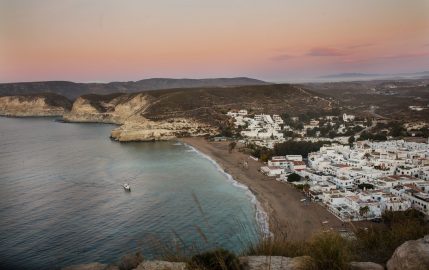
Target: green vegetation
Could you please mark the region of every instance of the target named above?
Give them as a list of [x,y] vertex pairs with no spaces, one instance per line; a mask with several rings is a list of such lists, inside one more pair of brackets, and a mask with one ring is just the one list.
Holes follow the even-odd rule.
[[258,158],[264,162],[266,162],[274,155],[273,150],[269,149],[265,147],[260,147],[254,144],[248,144],[247,147],[249,150],[251,155],[257,158]]
[[385,263],[392,255],[396,248],[406,241],[418,239],[423,237],[429,233],[429,225],[424,219],[424,215],[416,210],[413,209],[401,212],[385,212],[382,218],[383,224],[375,224],[367,229],[354,229],[354,233],[356,237],[349,238],[345,238],[334,232],[323,232],[316,235],[309,240],[296,242],[290,241],[284,236],[277,236],[273,238],[264,239],[248,248],[245,255],[257,255],[295,257],[298,256],[310,256],[314,261],[309,265],[308,269],[348,269],[348,262],[353,261],[368,261],[380,263]]
[[229,153],[233,153],[232,152],[236,146],[236,142],[234,141],[230,142],[228,145],[228,149]]
[[387,140],[387,136],[386,135],[382,133],[374,134],[375,133],[362,132],[359,138],[358,137],[358,141],[365,140],[383,141],[385,141]]
[[367,206],[363,206],[365,207],[360,207],[359,211],[359,215],[363,217],[366,217],[369,211],[369,207]]
[[307,256],[311,256],[304,266],[307,269],[339,269],[348,269],[348,262],[351,261],[352,255],[350,243],[338,234],[334,232],[324,232],[316,235],[308,241],[302,242],[292,242],[282,237],[265,239],[261,241],[247,250],[246,254],[257,256],[263,255],[270,256],[283,256],[288,257]]
[[356,141],[355,140],[354,136],[350,136],[348,140],[349,145],[354,145],[352,144]]
[[192,256],[191,260],[188,263],[188,268],[191,269],[214,270],[239,270],[242,268],[238,259],[236,255],[226,250],[222,249],[217,249],[210,251],[206,252]]
[[310,185],[308,184],[298,184],[293,186],[295,187],[295,188],[302,191],[307,192],[309,191]]
[[143,257],[141,253],[139,252],[134,253],[136,254],[128,254],[122,257],[118,264],[118,266],[119,270],[129,270],[134,269],[143,261]]
[[361,229],[355,230],[356,238],[353,242],[355,249],[354,257],[358,260],[363,261],[370,261],[382,263],[387,261],[391,256],[396,248],[404,242],[410,240],[418,239],[429,233],[429,227],[427,223],[424,219],[424,215],[416,210],[412,209],[401,212],[388,212],[384,213],[382,218],[384,226],[373,226],[368,228],[368,230]]
[[274,155],[301,155],[306,158],[310,152],[314,152],[319,150],[322,146],[326,144],[330,144],[330,142],[317,142],[295,141],[285,141],[287,142],[276,144],[274,147]]
[[300,175],[296,174],[297,173],[293,173],[289,175],[288,174],[287,181],[290,182],[296,182],[300,181],[301,178]]
[[321,142],[294,141],[291,140],[283,143],[276,144],[273,149],[269,149],[265,147],[260,147],[256,145],[252,144],[248,144],[247,147],[251,155],[265,162],[269,160],[272,156],[291,155],[302,155],[305,159],[309,153],[317,151],[325,144],[330,144],[330,142],[321,141]]
[[[416,210],[411,209],[403,212],[385,212],[382,217],[382,223],[370,225],[364,229],[351,227],[355,237],[345,237],[334,231],[327,231],[316,234],[305,241],[290,241],[287,236],[281,232],[274,232],[274,237],[262,237],[256,242],[247,242],[247,248],[240,254],[236,254],[218,247],[208,251],[201,251],[195,246],[185,246],[183,241],[168,249],[164,249],[166,255],[158,259],[170,261],[179,261],[187,263],[188,269],[225,270],[239,270],[243,268],[237,256],[273,256],[296,257],[305,256],[300,259],[302,269],[316,270],[333,269],[349,269],[349,262],[354,261],[384,263],[391,257],[395,249],[406,241],[422,238],[429,233],[429,225],[424,215]],[[118,264],[119,269],[132,269],[144,259],[139,253],[124,256]],[[366,210],[363,208],[360,214],[365,215]]]
[[227,137],[232,137],[233,135],[233,131],[231,127],[227,126],[223,126],[220,128],[220,132],[218,136]]
[[371,184],[365,183],[361,183],[363,184],[359,184],[358,187],[358,188],[363,190],[364,189],[374,189],[374,186]]

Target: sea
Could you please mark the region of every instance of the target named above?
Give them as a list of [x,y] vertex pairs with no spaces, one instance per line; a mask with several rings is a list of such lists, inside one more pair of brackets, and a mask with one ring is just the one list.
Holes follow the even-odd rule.
[[[174,141],[162,142],[119,143],[109,139],[110,131],[116,126],[107,124],[77,123],[63,123],[54,118],[0,118],[0,269],[58,269],[65,266],[92,262],[116,263],[123,255],[140,251],[146,259],[160,258],[170,254],[188,254],[221,247],[240,254],[248,245],[255,242],[267,230],[266,217],[252,193],[244,186],[238,183],[212,160],[186,144]],[[126,192],[122,186],[123,182],[131,185],[131,192]]]

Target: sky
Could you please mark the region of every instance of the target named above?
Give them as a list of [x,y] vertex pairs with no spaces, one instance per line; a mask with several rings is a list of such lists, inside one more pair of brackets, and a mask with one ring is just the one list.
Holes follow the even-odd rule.
[[370,73],[399,73],[429,70],[429,0],[219,0],[213,1],[201,0],[0,0],[0,82],[63,80],[82,82],[132,81],[150,77],[201,78],[246,76],[276,82],[314,78],[324,75],[349,72]]

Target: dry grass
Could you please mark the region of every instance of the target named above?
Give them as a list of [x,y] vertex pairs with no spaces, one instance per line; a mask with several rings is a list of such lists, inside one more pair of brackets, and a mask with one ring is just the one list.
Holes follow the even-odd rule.
[[350,247],[350,242],[334,232],[323,232],[316,235],[307,241],[292,242],[284,238],[267,238],[252,246],[246,251],[246,255],[252,256],[258,256],[262,255],[269,256],[282,256],[286,257],[309,256],[313,258],[312,262],[308,265],[307,269],[347,269],[349,263],[351,259],[352,255]]
[[[371,226],[367,229],[354,229],[355,237],[346,238],[334,231],[322,232],[305,241],[288,241],[287,236],[279,232],[274,232],[274,237],[261,237],[256,243],[247,239],[242,241],[248,248],[240,255],[247,256],[282,256],[287,257],[310,256],[311,260],[301,267],[310,270],[332,269],[336,270],[349,269],[350,261],[370,261],[384,264],[391,256],[396,248],[405,241],[417,239],[429,234],[429,226],[423,215],[414,210],[401,212],[388,212],[383,215],[383,223],[376,226]],[[210,251],[199,249],[197,245],[186,245],[177,233],[174,232],[176,240],[172,246],[161,242],[156,245],[160,249],[158,254],[163,254],[159,259],[169,261],[187,262],[189,269],[224,270],[233,270],[242,269],[236,254],[215,246]],[[199,226],[195,226],[196,232],[204,243],[210,241]],[[194,194],[194,199],[201,214],[205,214],[198,199]],[[247,231],[246,227],[242,223],[236,222],[242,231]]]
[[404,242],[410,240],[421,238],[429,233],[429,226],[425,219],[423,214],[415,210],[409,210],[402,212],[386,212],[383,217],[385,227],[371,227],[367,230],[359,229],[355,230],[356,237],[357,239],[355,245],[355,256],[357,260],[364,261],[370,261],[382,263],[386,262],[391,256],[396,248]]

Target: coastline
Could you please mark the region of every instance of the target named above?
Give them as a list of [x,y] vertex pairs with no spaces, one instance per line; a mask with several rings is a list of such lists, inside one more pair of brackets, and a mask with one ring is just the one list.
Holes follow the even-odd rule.
[[[268,218],[269,228],[269,232],[278,235],[284,236],[291,240],[306,240],[316,233],[321,231],[330,230],[339,230],[344,229],[343,223],[319,204],[312,202],[304,203],[299,200],[305,197],[302,193],[289,185],[275,180],[274,178],[263,175],[258,170],[262,163],[252,159],[247,155],[235,150],[231,153],[228,152],[228,142],[208,142],[204,138],[194,137],[181,138],[177,141],[187,144],[197,150],[220,166],[225,174],[230,176],[232,180],[247,188],[242,188],[252,193],[256,200],[256,207],[262,207]],[[243,161],[247,161],[248,165],[246,169],[243,165]]]
[[269,223],[269,216],[265,209],[261,204],[257,198],[252,190],[246,185],[235,180],[233,176],[227,172],[212,158],[208,155],[198,150],[193,146],[182,141],[182,143],[191,148],[191,149],[211,162],[221,174],[222,174],[235,186],[244,190],[249,197],[251,201],[255,206],[256,209],[255,214],[255,218],[260,228],[261,233],[264,237],[273,235],[270,230]]

